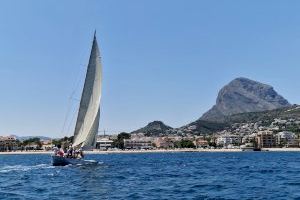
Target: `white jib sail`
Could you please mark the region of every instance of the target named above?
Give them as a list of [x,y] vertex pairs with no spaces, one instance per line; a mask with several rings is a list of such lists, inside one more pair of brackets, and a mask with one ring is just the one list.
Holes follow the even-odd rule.
[[80,102],[80,105],[77,119],[74,133],[73,146],[75,147],[90,148],[95,146],[95,141],[98,131],[100,115],[100,104],[102,85],[102,69],[100,53],[98,47],[97,41],[96,40],[96,36],[94,35],[93,43],[88,66],[83,90]]

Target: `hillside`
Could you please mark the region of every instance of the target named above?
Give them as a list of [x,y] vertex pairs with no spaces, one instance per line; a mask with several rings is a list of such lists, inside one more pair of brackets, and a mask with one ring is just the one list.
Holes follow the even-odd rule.
[[229,116],[225,118],[225,122],[230,124],[237,123],[255,122],[260,121],[266,121],[264,122],[272,121],[276,118],[285,119],[300,119],[300,106],[298,105],[294,105],[292,106],[278,109],[267,111],[257,112],[253,112],[236,114]]
[[130,133],[145,133],[145,135],[150,136],[154,136],[163,135],[169,133],[169,131],[173,130],[173,128],[164,124],[163,122],[159,121],[154,121],[152,122],[151,122],[147,125],[144,127],[139,129],[132,132]]
[[184,126],[177,129],[178,132],[194,134],[194,135],[207,134],[211,134],[215,132],[223,130],[229,127],[230,124],[229,123],[219,122],[206,121],[202,120],[199,119],[189,124]]

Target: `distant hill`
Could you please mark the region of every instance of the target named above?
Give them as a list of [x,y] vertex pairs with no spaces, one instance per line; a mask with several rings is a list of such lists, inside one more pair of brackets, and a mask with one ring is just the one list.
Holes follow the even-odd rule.
[[50,137],[40,136],[23,136],[11,135],[17,138],[18,140],[22,141],[27,140],[33,138],[40,138],[40,140],[51,140],[51,138]]
[[217,98],[216,103],[213,107],[200,118],[200,120],[209,121],[223,121],[228,116],[240,113],[252,112],[256,112],[268,110],[272,110],[276,109],[290,106],[290,103],[276,92],[271,86],[261,83],[245,78],[237,78],[232,81],[227,85],[222,88],[219,93]]
[[145,135],[150,136],[154,136],[163,135],[167,133],[172,130],[173,130],[173,128],[164,124],[163,122],[159,121],[154,121],[152,122],[151,122],[147,125],[144,127],[139,129],[132,132],[130,133],[145,133]]

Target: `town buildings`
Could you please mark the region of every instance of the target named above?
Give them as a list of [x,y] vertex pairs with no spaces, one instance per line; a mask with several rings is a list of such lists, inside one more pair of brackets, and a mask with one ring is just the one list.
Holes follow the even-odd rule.
[[217,138],[216,142],[218,146],[228,147],[226,146],[230,145],[235,145],[237,146],[241,144],[241,140],[242,138],[238,135],[228,134],[224,134],[226,135],[221,135],[218,137]]
[[160,148],[166,149],[173,148],[174,148],[174,140],[172,138],[166,137],[157,137],[154,141],[155,147]]
[[207,140],[203,137],[199,137],[197,138],[193,141],[193,142],[196,147],[197,148],[208,147],[209,145]]
[[[189,126],[182,129],[181,128],[173,129],[167,133],[157,135],[149,133],[146,134],[141,132],[130,134],[126,134],[126,138],[130,137],[130,139],[124,139],[116,134],[117,135],[98,135],[96,142],[96,149],[103,150],[107,150],[111,148],[140,149],[158,149],[189,148],[193,147],[198,148],[239,148],[241,145],[258,148],[289,147],[299,147],[300,119],[282,119],[278,118],[268,122],[264,121],[235,123],[232,124],[224,130],[214,132],[207,134],[202,134],[199,132],[193,132],[198,128],[194,125]],[[41,144],[37,144],[36,142],[28,143],[17,142],[16,137],[6,137],[2,136],[0,139],[0,151],[27,150],[51,150],[53,145],[51,140],[41,141]],[[146,136],[148,135],[153,135],[150,137]]]
[[255,140],[256,138],[256,143],[259,148],[267,148],[276,147],[276,138],[272,131],[259,131],[257,134]]
[[279,132],[276,136],[276,141],[278,146],[283,147],[283,146],[286,147],[299,147],[299,141],[296,137],[296,134],[292,132],[286,131],[281,131],[283,132]]
[[17,142],[16,137],[12,136],[0,136],[0,151],[12,151],[17,150]]
[[42,145],[42,149],[45,151],[51,151],[53,147],[52,142],[52,140],[43,140],[41,141]]
[[124,148],[127,149],[152,149],[153,147],[153,142],[154,142],[152,137],[146,137],[142,135],[144,134],[139,134],[134,136],[130,138],[132,139],[124,139]]

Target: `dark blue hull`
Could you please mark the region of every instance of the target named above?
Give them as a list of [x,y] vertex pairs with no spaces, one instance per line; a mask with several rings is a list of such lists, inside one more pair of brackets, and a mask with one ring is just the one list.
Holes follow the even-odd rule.
[[75,165],[97,165],[98,163],[97,161],[91,160],[87,160],[79,159],[69,158],[57,156],[52,156],[52,162],[53,166],[58,166]]

